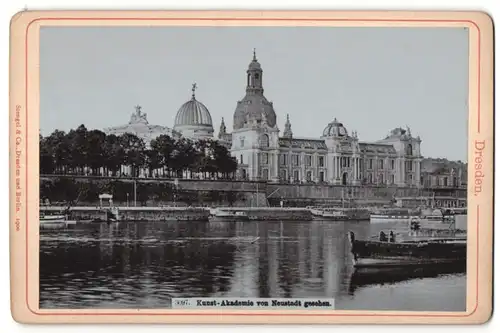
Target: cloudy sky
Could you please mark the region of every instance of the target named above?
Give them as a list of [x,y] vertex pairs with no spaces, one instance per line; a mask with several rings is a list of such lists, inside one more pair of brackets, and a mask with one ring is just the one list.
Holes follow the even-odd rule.
[[245,95],[246,72],[254,47],[264,71],[263,77],[265,96],[274,103],[279,128],[283,130],[286,114],[290,115],[294,135],[304,137],[319,137],[327,124],[336,117],[349,131],[356,130],[361,141],[381,140],[392,128],[409,126],[413,134],[422,137],[422,153],[427,156],[465,160],[467,156],[468,58],[468,31],[463,28],[384,28],[254,27],[45,27],[41,31],[40,61],[41,111],[41,132],[46,136],[56,129],[67,131],[84,123],[89,129],[121,125],[128,122],[135,105],[141,105],[150,123],[172,127],[177,109],[191,97],[191,84],[198,83],[197,99],[205,104],[211,112],[217,134],[222,116],[230,130],[236,102]]

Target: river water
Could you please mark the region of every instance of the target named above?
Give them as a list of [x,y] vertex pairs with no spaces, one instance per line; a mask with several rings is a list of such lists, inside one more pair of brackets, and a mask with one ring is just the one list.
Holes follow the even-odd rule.
[[66,230],[40,230],[40,308],[169,308],[173,297],[229,297],[334,298],[336,309],[375,310],[445,311],[466,311],[466,277],[463,269],[449,269],[387,271],[361,275],[353,271],[346,236],[347,231],[354,231],[358,239],[365,239],[377,234],[380,229],[404,230],[406,225],[371,224],[367,222],[307,222],[128,222],[78,225]]

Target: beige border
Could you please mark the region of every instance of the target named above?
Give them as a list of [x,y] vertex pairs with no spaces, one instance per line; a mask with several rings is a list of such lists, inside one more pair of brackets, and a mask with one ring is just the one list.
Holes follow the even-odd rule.
[[[27,323],[286,323],[483,323],[489,319],[492,312],[493,184],[493,27],[491,17],[480,12],[303,11],[24,11],[15,15],[11,22],[10,85],[11,89],[10,108],[10,185],[11,203],[10,228],[11,250],[11,304],[15,321]],[[463,313],[429,312],[310,311],[267,312],[229,311],[216,314],[211,311],[196,311],[197,315],[189,315],[190,310],[53,310],[39,310],[38,305],[38,179],[39,85],[38,61],[39,29],[43,26],[61,25],[98,26],[124,25],[231,26],[361,26],[466,27],[470,32],[469,159],[468,230],[467,311]],[[485,174],[480,191],[474,193],[476,181],[474,171],[480,169]],[[482,151],[482,161],[476,160],[475,142],[485,140],[485,147]]]

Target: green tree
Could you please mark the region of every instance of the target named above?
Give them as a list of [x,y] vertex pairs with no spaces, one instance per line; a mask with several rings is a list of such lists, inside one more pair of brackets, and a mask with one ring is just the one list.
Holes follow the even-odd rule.
[[72,150],[69,143],[67,139],[66,133],[63,131],[55,130],[45,141],[48,150],[51,151],[51,155],[53,156],[53,161],[55,172],[63,174],[67,172],[67,168],[70,163],[72,156]]
[[87,129],[84,125],[80,125],[76,130],[70,130],[65,137],[65,145],[68,145],[69,152],[67,155],[67,164],[69,169],[77,174],[84,174],[87,172],[88,160],[88,139],[87,135],[88,133]]
[[116,176],[116,172],[121,168],[125,161],[125,151],[121,144],[119,137],[113,134],[105,136],[105,147],[104,151],[105,157],[105,165],[106,169],[112,173],[112,176]]
[[130,133],[126,133],[120,136],[120,143],[124,150],[125,160],[125,164],[131,166],[132,170],[131,176],[135,177],[139,177],[139,171],[141,167],[145,166],[145,145],[143,140],[135,135]]
[[230,176],[234,174],[237,169],[237,162],[235,158],[230,155],[230,153],[226,147],[221,145],[217,142],[214,141],[212,151],[214,163],[214,168],[221,174],[224,179],[230,178]]
[[180,138],[182,139],[177,140],[173,151],[171,155],[171,159],[170,166],[174,173],[175,177],[179,178],[183,178],[183,171],[191,171],[196,168],[197,154],[194,145],[192,141],[184,138]]
[[152,140],[150,144],[151,150],[155,152],[154,156],[157,160],[153,162],[158,162],[158,167],[161,168],[169,174],[170,174],[171,170],[172,158],[172,154],[175,148],[176,141],[167,135],[161,135]]
[[54,171],[55,166],[54,165],[54,158],[52,154],[52,151],[50,147],[47,143],[47,139],[45,138],[40,134],[39,137],[39,142],[40,162],[39,160],[40,168],[40,174],[52,174]]
[[100,174],[99,171],[101,168],[105,167],[106,163],[107,154],[106,153],[106,137],[105,133],[99,130],[92,130],[87,133],[86,148],[87,164],[90,168],[93,175]]

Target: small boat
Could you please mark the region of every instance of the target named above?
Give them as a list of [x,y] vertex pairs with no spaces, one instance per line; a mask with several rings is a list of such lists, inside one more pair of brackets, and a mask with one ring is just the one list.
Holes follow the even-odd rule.
[[373,223],[401,222],[405,222],[417,218],[424,223],[426,222],[429,223],[435,222],[436,223],[449,223],[454,221],[454,214],[447,214],[439,210],[435,210],[428,214],[413,214],[408,210],[390,210],[385,212],[370,214],[370,222]]
[[366,269],[357,269],[350,272],[349,287],[348,291],[351,296],[359,288],[360,288],[372,285],[378,285],[393,284],[417,279],[430,278],[434,278],[441,275],[456,274],[462,274],[466,272],[466,261],[461,262],[436,265],[429,265],[425,267],[409,267],[405,266],[397,267],[392,267],[389,269],[380,268]]
[[243,211],[236,211],[224,209],[216,209],[212,211],[212,215],[209,218],[209,220],[222,221],[248,221],[249,217],[247,213]]
[[316,207],[311,206],[307,206],[306,209],[310,211],[313,216],[321,216],[323,212],[323,209]]
[[326,209],[316,208],[311,208],[309,209],[314,219],[323,220],[344,221],[348,220],[348,216],[341,211],[335,209],[331,209],[325,208]]
[[324,210],[322,214],[322,218],[327,220],[342,221],[348,220],[347,219],[347,215],[340,211],[328,210]]
[[68,215],[46,215],[42,214],[39,220],[41,229],[59,229],[68,227],[69,225],[73,225],[77,223],[77,221],[75,220],[68,219]]
[[43,215],[41,216],[40,217],[40,223],[55,222],[60,222],[68,220],[66,215]]
[[348,235],[351,253],[353,257],[353,266],[358,269],[361,268],[386,268],[434,265],[465,262],[466,258],[466,237],[421,238],[417,237],[396,241],[396,237],[392,231],[388,238],[382,231],[378,240],[355,240],[355,234],[351,231]]
[[415,217],[418,215],[412,215],[409,210],[405,209],[389,209],[387,210],[379,211],[375,213],[370,214],[370,222],[373,223],[399,222],[404,222],[408,221],[411,217]]

